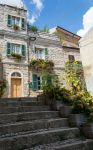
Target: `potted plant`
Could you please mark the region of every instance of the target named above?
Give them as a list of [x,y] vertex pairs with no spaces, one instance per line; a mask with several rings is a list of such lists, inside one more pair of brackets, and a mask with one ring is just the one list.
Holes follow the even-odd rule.
[[[79,96],[76,96],[76,97],[73,102],[72,113],[71,115],[70,113],[69,120],[69,124],[72,126],[76,126],[80,127],[82,125],[87,122],[87,116],[86,116],[88,112],[88,104],[86,103],[86,99],[84,98],[83,100],[83,98]],[[80,95],[82,96],[82,94]]]
[[15,24],[13,27],[15,31],[19,30],[19,26]]
[[40,71],[45,70],[49,71],[49,69],[52,70],[53,65],[54,65],[52,61],[48,61],[41,59],[32,59],[30,62],[30,63],[29,67],[34,70],[39,70]]
[[22,58],[22,55],[14,53],[11,53],[11,56],[19,60]]

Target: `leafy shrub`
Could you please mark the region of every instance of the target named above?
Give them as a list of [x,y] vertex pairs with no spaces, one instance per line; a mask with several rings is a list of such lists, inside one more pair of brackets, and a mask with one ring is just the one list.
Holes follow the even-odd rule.
[[33,32],[37,32],[38,30],[38,28],[36,26],[28,25],[28,30]]
[[65,67],[66,79],[67,83],[69,86],[70,88],[71,86],[71,90],[75,93],[79,92],[85,88],[84,85],[84,80],[83,71],[82,64],[81,63],[77,61],[73,62],[68,62],[70,61],[66,62]]
[[78,93],[77,93],[75,97],[74,98],[73,103],[73,107],[72,112],[75,113],[87,113],[85,114],[89,115],[91,111],[91,107],[93,107],[93,97],[89,94],[90,93],[86,91],[82,91]]

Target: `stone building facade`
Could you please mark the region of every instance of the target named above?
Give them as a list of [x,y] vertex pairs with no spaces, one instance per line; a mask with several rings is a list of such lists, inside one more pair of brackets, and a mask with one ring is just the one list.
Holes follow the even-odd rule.
[[[53,61],[54,65],[54,69],[53,72],[59,76],[64,74],[64,66],[66,61],[68,60],[69,56],[73,58],[74,55],[75,59],[80,61],[80,56],[79,52],[78,43],[72,42],[74,44],[78,46],[76,47],[71,47],[73,46],[68,47],[67,45],[63,45],[60,39],[60,36],[55,35],[55,34],[39,32],[35,33],[32,32],[27,30],[27,12],[28,11],[23,8],[18,8],[11,6],[5,5],[1,5],[0,3],[0,54],[3,65],[3,78],[6,79],[7,83],[7,88],[4,97],[26,97],[31,95],[32,96],[36,95],[40,90],[40,86],[42,78],[40,72],[36,70],[29,69],[29,64],[31,60],[36,59],[43,59],[49,61]],[[36,85],[36,83],[38,88],[34,91],[33,90],[29,85],[33,84],[32,83]],[[75,34],[68,32],[70,31],[66,31],[66,34],[68,34],[70,39],[70,35],[71,36]],[[76,34],[74,38],[78,39],[79,38]],[[47,56],[46,58],[46,53],[45,51],[47,48]],[[18,59],[19,56],[21,56],[21,59]],[[62,35],[63,33],[64,29],[61,33]]]

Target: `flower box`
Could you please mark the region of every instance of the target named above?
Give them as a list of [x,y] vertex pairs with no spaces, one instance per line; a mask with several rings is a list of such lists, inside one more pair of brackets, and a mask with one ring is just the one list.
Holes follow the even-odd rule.
[[18,25],[14,25],[13,28],[15,31],[19,30],[19,26]]
[[22,58],[22,55],[14,53],[12,53],[11,56],[19,60]]

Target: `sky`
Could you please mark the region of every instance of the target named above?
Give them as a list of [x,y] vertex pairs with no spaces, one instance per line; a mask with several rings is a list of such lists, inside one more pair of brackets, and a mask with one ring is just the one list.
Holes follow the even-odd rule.
[[81,36],[83,36],[93,25],[93,0],[23,0],[23,3],[22,0],[0,0],[0,3],[6,3],[10,5],[14,5],[20,7],[24,5],[27,8],[28,12],[28,20],[29,20],[31,24],[35,25],[40,29],[44,28],[45,26],[49,28],[52,28],[56,26],[60,26],[72,32],[76,33]]

